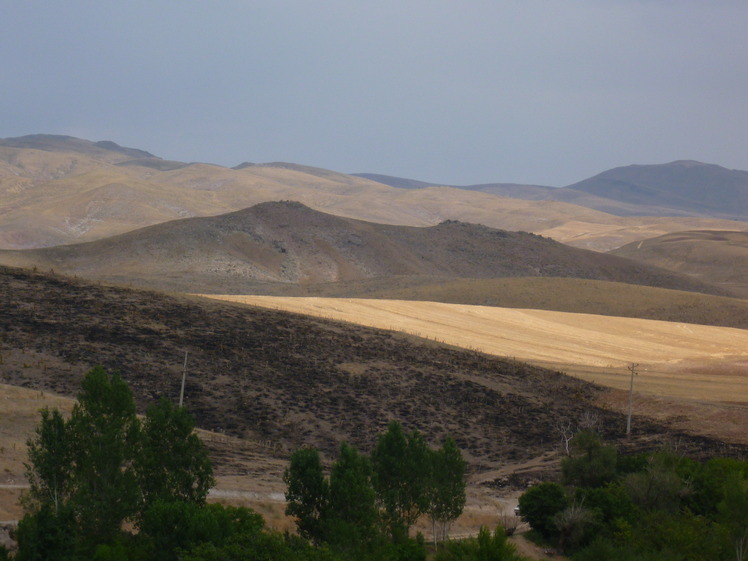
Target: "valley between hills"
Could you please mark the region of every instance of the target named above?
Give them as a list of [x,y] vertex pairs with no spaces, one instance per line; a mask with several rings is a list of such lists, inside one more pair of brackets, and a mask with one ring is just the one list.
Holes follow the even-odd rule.
[[[120,372],[133,390],[140,413],[161,396],[177,396],[185,352],[189,360],[186,402],[211,450],[220,482],[214,500],[253,505],[277,527],[283,528],[281,475],[291,451],[301,445],[317,446],[329,460],[343,439],[365,450],[391,418],[423,432],[431,443],[453,434],[469,464],[469,513],[461,523],[466,532],[481,523],[492,523],[515,491],[556,471],[561,456],[559,422],[578,425],[591,418],[605,438],[631,452],[671,445],[696,458],[724,455],[745,458],[748,450],[748,304],[744,269],[748,256],[743,198],[748,192],[748,173],[692,162],[620,168],[561,189],[498,184],[462,187],[409,183],[393,187],[393,178],[356,176],[292,164],[244,164],[235,168],[165,161],[145,151],[66,137],[38,135],[0,141],[0,397],[8,406],[0,410],[0,520],[17,519],[26,441],[41,405],[68,409],[84,371],[98,364]],[[630,363],[636,363],[633,437],[624,435]],[[703,184],[721,185],[726,201],[706,202]],[[625,186],[636,187],[639,199],[627,198]]]

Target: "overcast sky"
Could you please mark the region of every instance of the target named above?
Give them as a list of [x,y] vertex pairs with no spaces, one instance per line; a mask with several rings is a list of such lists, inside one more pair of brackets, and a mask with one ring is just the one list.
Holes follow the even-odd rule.
[[177,0],[81,1],[3,0],[0,15],[0,138],[37,133],[65,134],[144,149],[167,159],[211,162],[232,167],[241,162],[287,161],[347,172],[371,172],[455,184],[514,182],[563,186],[616,166],[691,159],[748,170],[748,3],[744,0],[393,0]]

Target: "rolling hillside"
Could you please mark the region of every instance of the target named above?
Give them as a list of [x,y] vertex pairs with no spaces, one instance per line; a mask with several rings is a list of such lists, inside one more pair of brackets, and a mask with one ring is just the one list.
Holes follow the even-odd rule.
[[748,298],[748,231],[731,232],[727,231],[684,231],[670,234],[626,245],[610,253],[645,263],[654,264],[672,271],[687,274],[697,279],[705,279],[724,288],[739,297]]
[[[556,372],[458,349],[404,335],[276,311],[100,285],[63,277],[0,267],[0,293],[15,295],[14,299],[0,299],[0,323],[2,363],[0,383],[51,391],[64,396],[74,395],[84,371],[97,364],[120,371],[133,390],[140,411],[162,395],[177,396],[185,350],[189,355],[186,406],[197,418],[199,426],[241,438],[270,440],[273,444],[267,454],[284,457],[298,445],[314,445],[331,455],[344,439],[366,450],[389,420],[396,417],[436,442],[450,432],[465,451],[473,470],[484,471],[535,458],[556,449],[555,426],[559,419],[578,420],[587,410],[598,414],[603,432],[612,440],[623,436],[624,415],[600,408],[596,403],[607,395],[605,390]],[[639,417],[634,445],[653,446],[652,436],[671,437],[677,432]],[[708,452],[724,448],[720,443],[683,434],[684,442]]]
[[286,202],[265,204],[217,217],[182,219],[90,243],[22,251],[0,251],[0,263],[161,289],[188,292],[223,293],[247,293],[259,282],[278,282],[304,284],[394,277],[424,277],[441,279],[515,277],[570,277],[612,281],[708,293],[720,293],[717,289],[689,278],[614,256],[573,248],[533,234],[510,232],[459,222],[447,222],[427,228],[383,225],[338,217],[313,210],[299,203]]
[[112,142],[93,142],[50,134],[0,140],[0,248],[13,249],[44,247],[99,239],[174,219],[197,216],[212,216],[235,211],[263,202],[295,199],[314,209],[340,216],[387,224],[418,226],[431,226],[447,220],[458,220],[507,230],[534,232],[580,247],[604,251],[627,243],[675,231],[694,229],[743,230],[744,224],[722,219],[699,218],[620,217],[564,202],[522,200],[484,192],[444,187],[420,189],[399,189],[360,177],[294,164],[244,164],[232,169],[208,164],[165,161],[142,150],[124,148]]

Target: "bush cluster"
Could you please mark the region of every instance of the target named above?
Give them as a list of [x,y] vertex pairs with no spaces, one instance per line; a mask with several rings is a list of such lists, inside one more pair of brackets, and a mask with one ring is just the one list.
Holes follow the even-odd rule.
[[590,432],[582,432],[574,437],[570,456],[562,462],[562,483],[548,482],[529,488],[520,498],[520,514],[541,536],[577,561],[607,560],[616,561],[650,560],[655,561],[711,561],[719,559],[743,561],[748,557],[748,462],[723,458],[700,462],[684,457],[671,450],[633,456],[620,456],[614,446],[604,444],[598,436]]

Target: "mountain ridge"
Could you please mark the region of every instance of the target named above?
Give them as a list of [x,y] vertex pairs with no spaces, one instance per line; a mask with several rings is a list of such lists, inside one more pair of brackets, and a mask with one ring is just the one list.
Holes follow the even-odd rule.
[[724,295],[719,289],[683,276],[614,256],[571,247],[535,234],[505,231],[457,221],[446,221],[431,227],[394,226],[344,218],[314,210],[298,202],[287,201],[259,204],[243,210],[212,217],[197,217],[168,222],[93,242],[32,250],[0,251],[0,262],[7,265],[29,267],[110,281],[133,283],[168,290],[199,292],[242,292],[258,281],[302,284],[359,280],[376,277],[486,278],[528,276],[572,277],[605,280]]
[[[460,189],[486,192],[529,200],[551,200],[576,204],[620,216],[712,216],[748,221],[748,172],[691,160],[677,160],[669,163],[647,165],[635,164],[613,168],[581,181],[562,187],[550,187],[526,184],[494,183],[474,185],[448,185]],[[368,173],[353,174],[400,188],[419,189],[442,184]]]
[[[615,202],[581,191],[567,191],[575,198],[570,202],[543,200],[545,191],[561,192],[556,188],[510,184],[483,184],[469,190],[443,186],[403,190],[372,180],[310,166],[280,162],[241,165],[234,169],[211,164],[177,162],[163,159],[141,150],[120,147],[110,141],[92,142],[70,137],[50,135],[35,135],[0,141],[0,248],[22,249],[90,241],[178,218],[224,214],[267,201],[295,200],[322,212],[384,224],[431,226],[449,219],[482,224],[499,229],[537,233],[577,247],[606,251],[625,244],[679,230],[744,230],[746,223],[705,217],[636,217],[637,205]],[[623,217],[585,207],[575,203],[600,206],[627,216]],[[531,196],[521,195],[529,188],[537,191]]]

